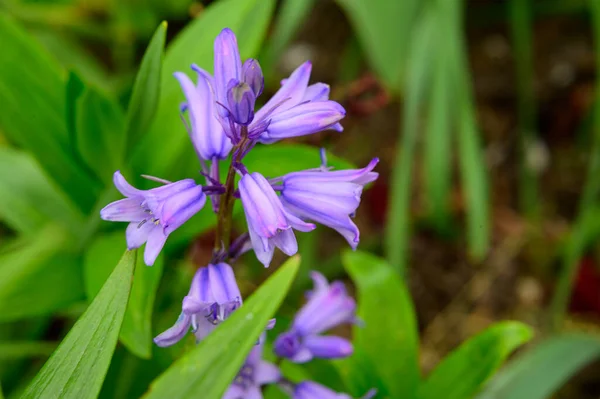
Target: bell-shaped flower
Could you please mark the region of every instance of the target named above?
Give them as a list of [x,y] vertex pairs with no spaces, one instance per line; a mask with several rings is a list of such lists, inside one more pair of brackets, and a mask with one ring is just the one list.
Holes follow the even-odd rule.
[[306,232],[314,229],[315,225],[303,221],[285,210],[279,198],[268,181],[260,173],[252,173],[243,175],[239,183],[239,191],[246,217],[251,243],[258,259],[268,268],[274,252],[276,246],[289,256],[296,254],[298,248],[293,229]]
[[273,364],[262,360],[263,344],[258,344],[253,348],[239,372],[222,398],[223,399],[262,399],[261,386],[264,385],[275,383],[281,378],[281,374],[279,368]]
[[[336,392],[322,385],[312,381],[304,381],[294,386],[292,394],[292,399],[352,399],[351,395]],[[373,389],[366,394],[362,399],[369,399],[374,397],[376,390]]]
[[126,230],[126,238],[128,250],[140,247],[145,243],[144,260],[147,265],[152,265],[166,242],[168,235],[178,228],[195,214],[202,209],[206,201],[202,186],[198,185],[191,178],[172,183],[148,190],[137,189],[129,184],[118,170],[114,173],[113,180],[116,187],[126,198],[110,203],[100,211],[101,218],[110,221],[130,222]]
[[281,201],[287,211],[304,220],[308,220],[325,225],[338,231],[348,242],[353,249],[357,247],[359,240],[359,231],[351,218],[355,213],[360,203],[362,191],[364,185],[377,179],[378,173],[372,171],[378,162],[376,157],[363,169],[333,171],[321,170],[314,170],[295,172],[286,175],[281,178],[282,183],[281,190]]
[[329,284],[323,275],[313,271],[311,275],[315,286],[313,291],[309,293],[309,300],[299,311],[296,315],[290,330],[278,336],[274,344],[274,351],[278,356],[286,358],[297,363],[304,363],[316,357],[329,359],[346,357],[352,354],[353,346],[347,339],[335,336],[324,336],[320,334],[340,324],[356,322],[356,304],[353,298],[348,295],[342,282],[338,281]]
[[[295,70],[288,79],[284,80],[281,88],[259,111],[254,112],[255,99],[263,92],[264,80],[260,66],[256,60],[252,59],[247,60],[242,64],[235,35],[230,29],[224,28],[216,38],[214,44],[214,78],[211,83],[215,94],[216,113],[224,131],[235,145],[241,141],[241,126],[247,126],[248,136],[251,140],[257,140],[263,143],[272,143],[281,139],[311,134],[327,129],[343,131],[339,122],[345,115],[345,109],[337,102],[329,100],[329,87],[321,83],[308,86],[312,66],[310,62],[306,62]],[[209,75],[203,71],[203,75]]]
[[174,75],[179,82],[186,99],[182,110],[187,110],[189,118],[188,132],[194,147],[199,157],[207,161],[216,159],[219,160],[227,158],[232,146],[231,140],[226,135],[219,121],[216,117],[215,110],[216,104],[211,82],[212,78],[209,74],[204,73],[201,69],[194,65],[191,67],[197,72],[197,82],[195,85],[186,74],[177,71]]
[[189,294],[183,299],[182,312],[176,322],[172,327],[156,337],[153,342],[162,347],[173,345],[183,338],[191,328],[196,337],[197,342],[203,339],[211,332],[234,311],[242,305],[242,298],[231,266],[225,263],[219,263],[215,265],[211,264],[198,270],[193,278]]

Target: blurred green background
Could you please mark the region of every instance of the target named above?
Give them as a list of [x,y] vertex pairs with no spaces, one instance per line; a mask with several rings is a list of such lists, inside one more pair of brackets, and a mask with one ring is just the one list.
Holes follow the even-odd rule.
[[[600,332],[600,96],[596,78],[600,69],[600,0],[227,0],[218,1],[0,0],[0,383],[7,398],[18,397],[101,287],[125,248],[122,226],[101,222],[97,211],[118,197],[110,182],[116,168],[139,184],[146,184],[138,175],[144,173],[170,179],[198,176],[198,163],[177,112],[183,97],[171,73],[194,62],[212,71],[212,40],[223,27],[230,26],[238,35],[243,58],[257,56],[264,70],[268,96],[277,90],[280,81],[307,58],[313,61],[312,80],[330,83],[333,98],[347,108],[344,133],[326,132],[269,147],[261,145],[248,158],[247,167],[272,176],[319,164],[317,147],[326,147],[334,166],[363,165],[377,155],[380,178],[365,194],[356,220],[361,230],[361,249],[383,256],[407,282],[413,298],[421,342],[419,361],[425,373],[461,342],[500,319],[520,320],[535,328],[538,339],[571,330],[597,336]],[[117,349],[100,397],[128,398],[143,395],[149,383],[194,343],[192,339],[168,349],[153,348],[149,339],[173,324],[195,269],[210,261],[214,217],[207,208],[170,238],[164,257],[150,270],[138,266],[134,288]],[[315,268],[332,277],[347,279],[339,256],[344,241],[321,226],[314,234],[300,235],[301,271],[277,319],[290,319],[308,282],[307,270]],[[600,365],[595,363],[583,370],[556,394],[562,398],[599,398]],[[265,270],[249,255],[235,266],[242,293],[249,295],[273,270]],[[342,385],[327,365],[312,366],[333,386]],[[166,50],[161,71],[150,68],[165,42]],[[138,77],[146,62],[148,82],[161,81],[157,88]]]

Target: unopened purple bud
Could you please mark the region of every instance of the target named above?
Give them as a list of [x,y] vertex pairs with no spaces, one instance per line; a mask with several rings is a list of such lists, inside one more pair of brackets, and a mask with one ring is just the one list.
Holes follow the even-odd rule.
[[252,89],[256,98],[259,97],[263,90],[264,86],[264,78],[261,67],[257,60],[253,59],[249,59],[244,62],[242,69],[242,78],[243,82],[247,83]]
[[[228,85],[231,80],[241,81],[242,66],[236,38],[235,34],[229,28],[225,28],[220,33],[215,40],[214,45],[214,69],[215,91],[217,103],[227,104],[227,95]],[[217,107],[218,113],[223,117],[227,117],[227,111],[222,107]]]
[[247,125],[253,120],[254,114],[254,108],[256,97],[251,87],[246,82],[237,82],[233,80],[229,83],[228,94],[227,92],[230,115],[234,122],[243,125]]
[[115,186],[126,198],[110,203],[100,211],[100,215],[103,220],[130,222],[125,233],[128,249],[138,248],[145,243],[144,260],[147,265],[152,265],[155,261],[163,247],[169,234],[178,228],[195,214],[202,209],[206,201],[206,196],[203,192],[202,186],[198,185],[191,179],[186,179],[149,190],[139,190],[130,185],[124,178],[118,170],[113,177]]

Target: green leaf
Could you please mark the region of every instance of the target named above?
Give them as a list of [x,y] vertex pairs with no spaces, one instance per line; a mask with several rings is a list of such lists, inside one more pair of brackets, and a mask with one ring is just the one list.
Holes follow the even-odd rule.
[[114,171],[121,168],[125,141],[124,130],[124,115],[116,102],[88,87],[77,101],[75,125],[76,129],[76,148],[89,168],[107,185],[111,182]]
[[260,287],[241,308],[237,310],[221,325],[216,329],[203,341],[177,361],[165,372],[153,382],[148,392],[144,397],[148,399],[160,398],[179,399],[194,397],[199,393],[206,398],[220,398],[232,381],[269,320],[278,308],[289,288],[299,267],[299,256],[291,258]]
[[[162,256],[160,256],[151,268],[144,264],[142,256],[138,256],[131,291],[127,308],[120,333],[120,341],[134,354],[142,358],[150,358],[152,346],[152,330],[151,325],[154,300],[162,272],[163,266]],[[100,236],[89,246],[84,258],[84,278],[87,297],[91,300],[95,297],[112,271],[111,265],[116,263],[126,246],[124,231],[116,231],[112,233]]]
[[414,22],[420,8],[420,2],[416,0],[391,1],[387,0],[337,0],[347,14],[373,69],[380,76],[390,89],[398,91],[402,89],[405,63],[409,58],[409,45],[417,36],[413,33]]
[[10,321],[50,313],[73,303],[83,297],[83,287],[81,279],[80,265],[75,256],[64,253],[65,249],[69,244],[69,237],[63,229],[54,225],[48,225],[36,235],[18,242],[15,247],[0,253],[0,321]]
[[126,133],[127,131],[127,144],[128,150],[132,148],[146,132],[151,125],[159,103],[160,95],[160,83],[164,49],[167,29],[167,22],[163,21],[159,26],[153,36],[143,57],[139,71],[136,78],[127,112]]
[[[365,323],[364,327],[356,326],[353,331],[355,352],[346,365],[342,365],[342,373],[355,396],[363,395],[376,383],[381,384],[377,387],[383,398],[387,395],[394,398],[410,398],[415,396],[419,379],[418,356],[418,335],[414,310],[407,288],[392,267],[382,259],[364,252],[345,251],[341,259],[358,290],[358,315]],[[369,374],[374,378],[365,378]]]
[[127,305],[136,258],[136,251],[126,251],[113,272],[95,299],[71,330],[58,348],[29,385],[22,398],[41,398],[54,397],[83,399],[97,397],[116,346],[118,335]]
[[[258,172],[270,177],[274,177],[304,169],[318,168],[321,164],[320,153],[318,148],[306,145],[279,143],[276,145],[260,145],[254,148],[244,159],[244,163],[249,170]],[[355,167],[352,164],[345,160],[332,154],[328,153],[327,158],[328,166],[332,166],[336,169],[346,169]]]
[[34,160],[24,152],[3,146],[0,150],[0,208],[0,219],[13,229],[23,234],[37,234],[47,222],[54,221],[74,233],[80,230],[84,222],[84,217],[62,192],[58,191],[48,180]]
[[569,379],[572,375],[595,359],[600,358],[600,341],[597,337],[581,334],[569,334],[550,338],[518,356],[506,366],[497,374],[477,397],[477,399],[543,399],[548,398]]
[[392,188],[389,201],[390,207],[385,239],[387,259],[397,271],[402,272],[407,268],[407,249],[410,236],[410,215],[409,210],[411,194],[412,171],[416,149],[417,136],[419,129],[419,111],[430,83],[432,67],[435,63],[433,57],[434,53],[430,50],[435,44],[435,34],[438,28],[438,16],[434,11],[434,7],[429,7],[423,15],[415,29],[414,39],[409,50],[408,62],[406,72],[406,93],[403,105],[403,112],[401,129],[402,137],[398,141],[396,152],[398,155],[394,164],[391,182]]
[[0,359],[1,361],[32,357],[46,357],[50,356],[57,346],[57,343],[53,342],[31,341],[0,341]]
[[148,133],[143,137],[135,151],[133,160],[134,170],[157,176],[165,176],[190,145],[189,138],[179,117],[179,104],[184,101],[184,96],[173,74],[176,70],[192,75],[190,66],[194,63],[207,70],[212,72],[213,56],[213,40],[223,28],[229,27],[236,33],[242,58],[247,58],[256,54],[260,47],[274,7],[275,0],[225,0],[212,4],[203,11],[198,18],[191,23],[179,34],[168,48],[164,59],[160,89],[161,96],[155,119]]
[[285,48],[290,42],[314,6],[315,0],[284,0],[281,5],[276,15],[275,20],[274,27],[265,46],[264,56],[260,58],[261,60],[261,67],[267,80],[274,78],[273,72],[278,60]]
[[75,204],[86,212],[92,207],[99,188],[92,178],[81,167],[71,150],[66,123],[65,90],[65,74],[51,57],[21,28],[4,14],[0,14],[0,35],[3,43],[2,48],[3,58],[7,61],[0,63],[0,95],[3,107],[0,117],[0,129],[9,140],[32,153],[45,171],[48,177],[54,180],[63,191],[71,196]]
[[[422,384],[419,390],[419,399],[437,399],[442,397],[449,399],[464,399],[471,398],[480,390],[483,383],[488,380],[514,350],[531,339],[533,335],[532,329],[527,326],[517,322],[502,322],[491,327],[471,338],[441,361]],[[514,396],[505,396],[512,399]]]
[[452,182],[451,136],[453,128],[452,123],[452,117],[457,113],[453,98],[453,80],[448,67],[449,61],[447,44],[444,39],[447,30],[445,18],[438,18],[439,24],[435,39],[436,49],[436,62],[433,68],[432,79],[431,96],[429,100],[426,136],[424,147],[425,197],[428,202],[430,215],[435,226],[440,233],[447,233],[449,229],[451,220],[450,211],[450,194]]

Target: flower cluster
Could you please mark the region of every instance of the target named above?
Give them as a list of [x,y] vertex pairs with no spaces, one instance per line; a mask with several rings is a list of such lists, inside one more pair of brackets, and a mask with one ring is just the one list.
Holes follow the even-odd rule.
[[[212,263],[196,272],[188,295],[183,299],[181,315],[172,327],[155,338],[156,345],[167,346],[179,342],[190,330],[199,342],[243,303],[231,266],[227,263],[250,249],[266,268],[271,262],[276,248],[291,256],[299,250],[294,231],[309,232],[320,223],[339,232],[354,250],[359,243],[359,231],[352,219],[360,203],[363,187],[379,176],[373,171],[378,161],[375,157],[365,168],[335,171],[328,167],[322,151],[322,164],[312,169],[294,172],[278,177],[266,176],[247,169],[243,158],[258,144],[271,144],[283,139],[313,134],[328,129],[340,132],[345,110],[340,104],[329,99],[329,86],[322,83],[309,84],[311,62],[304,63],[282,82],[278,91],[256,111],[255,106],[264,89],[264,78],[258,60],[250,59],[242,62],[234,33],[225,28],[214,41],[214,75],[195,65],[191,66],[196,80],[181,72],[174,73],[186,100],[180,107],[181,116],[201,165],[204,185],[190,179],[173,182],[154,177],[148,177],[162,185],[148,190],[140,190],[130,185],[118,170],[114,175],[114,184],[125,197],[106,206],[100,213],[104,220],[129,222],[126,232],[127,247],[132,250],[145,244],[144,261],[149,266],[153,264],[164,246],[169,235],[204,207],[208,199],[218,219]],[[329,284],[319,273],[312,274],[315,285],[307,304],[298,314],[290,330],[277,338],[274,349],[277,355],[295,362],[306,362],[316,357],[333,358],[348,356],[352,351],[352,343],[342,338],[321,334],[340,323],[355,322],[355,304],[340,282]],[[225,398],[259,398],[261,384],[283,381],[277,367],[261,360],[262,346],[258,345],[252,352]],[[294,398],[346,398],[312,382],[288,385],[288,390]],[[240,199],[249,230],[230,244],[233,203]],[[220,167],[228,159],[228,172],[225,181],[221,180]]]

